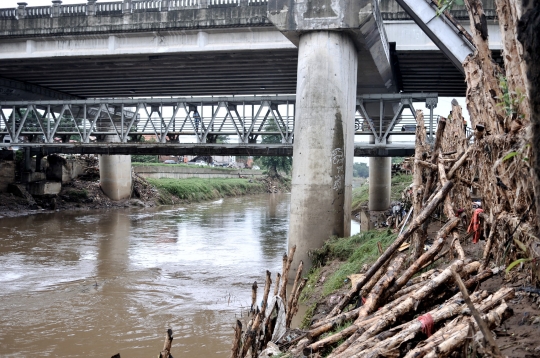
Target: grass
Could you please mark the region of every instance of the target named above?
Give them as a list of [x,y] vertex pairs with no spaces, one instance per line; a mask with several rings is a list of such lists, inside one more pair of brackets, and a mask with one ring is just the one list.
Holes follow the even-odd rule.
[[195,168],[202,168],[214,170],[219,171],[237,171],[240,169],[221,167],[202,166],[191,164],[186,164],[182,163],[176,164],[152,163],[140,162],[135,162],[131,164],[133,165],[131,166],[157,166],[174,167]]
[[379,255],[377,243],[380,242],[384,251],[395,239],[397,235],[388,230],[379,231],[373,230],[345,238],[335,238],[327,241],[322,248],[313,252],[314,266],[322,265],[329,260],[336,259],[343,261],[335,272],[328,278],[324,284],[322,292],[323,296],[327,296],[343,286],[348,281],[347,276],[360,272],[363,265],[374,262]]
[[146,179],[160,191],[160,202],[164,204],[169,204],[173,202],[171,195],[181,200],[191,202],[195,202],[207,200],[212,200],[223,197],[263,193],[266,191],[265,185],[258,181],[238,178],[219,178],[205,179],[199,178],[177,179],[161,178],[159,179],[151,178]]
[[[396,175],[392,177],[391,182],[391,201],[397,201],[401,200],[401,194],[405,188],[407,188],[412,182],[412,175],[404,175]],[[369,199],[369,182],[366,183],[357,188],[354,189],[352,195],[352,212],[358,212],[361,206],[366,205]]]

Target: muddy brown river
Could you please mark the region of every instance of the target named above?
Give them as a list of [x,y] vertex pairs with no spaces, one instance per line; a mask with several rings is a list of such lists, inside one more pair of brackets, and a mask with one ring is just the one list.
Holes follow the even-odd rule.
[[155,357],[162,348],[165,331],[170,327],[174,331],[173,352],[174,357],[228,357],[235,318],[245,315],[250,303],[252,281],[257,280],[262,288],[266,268],[274,274],[281,269],[281,257],[286,250],[290,194],[269,194],[237,198],[232,198],[180,207],[162,207],[154,209],[140,209],[64,212],[0,219],[0,357],[109,357],[118,352],[123,357]]

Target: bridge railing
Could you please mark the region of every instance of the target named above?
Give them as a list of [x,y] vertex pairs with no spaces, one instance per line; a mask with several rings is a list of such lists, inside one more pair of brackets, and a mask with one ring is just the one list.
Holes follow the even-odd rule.
[[0,18],[15,18],[17,10],[15,8],[12,8],[8,9],[0,9]]
[[70,4],[66,5],[61,5],[61,10],[62,14],[67,15],[85,15],[87,11],[87,7],[86,4]]
[[[169,10],[178,10],[192,8],[199,8],[200,6],[200,1],[198,0],[169,0]],[[162,11],[164,11],[163,8]]]
[[121,14],[122,12],[122,5],[124,5],[120,2],[107,2],[105,3],[96,3],[96,13],[99,14],[103,15],[114,14]]
[[220,7],[229,6],[233,7],[240,6],[240,1],[238,0],[209,0],[209,6],[212,7]]
[[[132,2],[133,13],[134,12],[157,11],[162,11],[162,1],[148,0],[144,0],[140,1]],[[168,9],[163,9],[164,11]]]
[[269,0],[163,0],[132,0],[134,1],[98,2],[90,4],[57,5],[58,7],[53,12],[55,5],[51,6],[30,7],[21,2],[18,8],[10,8],[0,9],[0,18],[16,19],[25,18],[68,16],[116,15],[152,11],[174,11],[186,9],[193,9],[209,7],[226,7],[251,6],[262,6],[267,4]]
[[48,6],[43,6],[39,7],[34,7],[26,8],[26,17],[31,17],[29,18],[38,17],[50,17],[51,15],[51,11],[52,7]]

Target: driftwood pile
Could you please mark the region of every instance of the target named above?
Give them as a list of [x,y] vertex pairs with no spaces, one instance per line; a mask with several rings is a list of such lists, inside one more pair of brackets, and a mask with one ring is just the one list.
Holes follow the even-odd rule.
[[283,266],[282,273],[277,273],[272,297],[270,297],[270,292],[272,283],[270,271],[266,271],[266,277],[263,295],[260,307],[257,304],[257,283],[252,284],[252,301],[250,311],[252,318],[248,323],[245,332],[241,321],[237,320],[235,328],[235,334],[230,358],[257,357],[264,351],[271,342],[277,342],[281,340],[290,327],[292,319],[298,311],[298,302],[302,291],[306,284],[307,279],[301,279],[303,268],[303,262],[300,261],[291,291],[287,300],[287,291],[288,277],[296,248],[294,245],[290,250],[288,255],[283,255]]
[[[464,356],[477,352],[489,356],[501,356],[490,331],[513,313],[506,303],[514,294],[514,289],[504,286],[492,294],[478,289],[480,283],[499,271],[495,267],[507,267],[507,275],[512,275],[512,266],[528,272],[528,278],[534,285],[540,281],[540,243],[535,235],[538,229],[534,190],[534,172],[529,163],[538,161],[530,144],[531,111],[523,48],[516,38],[521,6],[516,0],[496,0],[497,14],[503,40],[503,68],[493,61],[488,45],[487,21],[480,0],[465,0],[470,20],[471,39],[477,50],[463,62],[467,86],[467,107],[471,120],[472,134],[468,135],[461,107],[453,100],[451,115],[440,120],[434,143],[427,141],[422,111],[416,112],[417,124],[415,157],[407,162],[413,171],[412,219],[389,247],[328,313],[309,327],[287,351],[288,356],[299,357],[431,357]],[[433,246],[424,252],[429,221],[436,209],[442,212],[446,222],[433,239]],[[467,258],[462,247],[464,240],[475,242],[483,237],[486,243],[481,260],[473,262]],[[421,269],[445,255],[451,260],[450,265],[422,273]],[[481,200],[481,210],[472,210],[472,199]],[[400,247],[410,241],[409,255],[400,252]],[[251,356],[264,349],[264,340],[258,340],[262,345]],[[473,223],[465,234],[465,227],[472,219]]]

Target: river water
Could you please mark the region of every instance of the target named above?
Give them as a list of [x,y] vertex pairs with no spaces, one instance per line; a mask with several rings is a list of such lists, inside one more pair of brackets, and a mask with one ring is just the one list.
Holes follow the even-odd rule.
[[[174,357],[228,357],[235,318],[245,316],[251,300],[251,284],[257,280],[262,293],[265,269],[271,270],[273,278],[281,268],[281,257],[286,250],[290,194],[270,194],[226,199],[180,207],[162,207],[151,209],[61,212],[0,220],[0,357],[38,356],[109,357],[118,352],[123,357],[155,357],[162,348],[165,331],[170,327],[174,331],[173,352]],[[358,225],[353,223],[353,231],[358,231]]]

